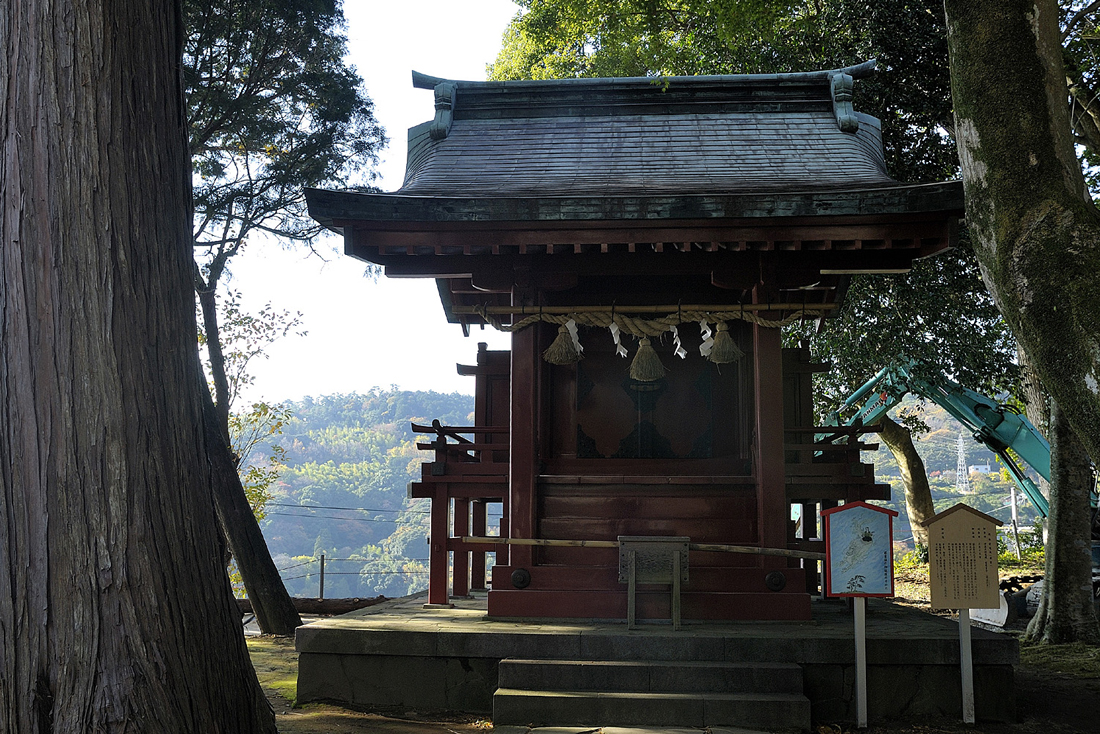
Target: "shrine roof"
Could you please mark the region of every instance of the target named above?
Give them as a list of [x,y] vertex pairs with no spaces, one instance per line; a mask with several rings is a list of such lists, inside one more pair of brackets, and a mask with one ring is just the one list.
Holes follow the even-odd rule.
[[886,174],[879,120],[851,109],[852,81],[872,72],[874,61],[850,68],[805,73],[682,77],[479,82],[447,80],[414,73],[414,86],[434,90],[436,118],[410,129],[406,176],[401,189],[391,193],[306,191],[311,215],[326,226],[339,227],[356,222],[412,222],[654,220],[706,218],[902,214],[963,209],[959,182],[917,187],[900,184]]
[[437,196],[554,196],[648,194],[723,194],[766,191],[888,186],[896,183],[886,174],[878,119],[852,111],[849,101],[834,102],[834,90],[846,78],[850,93],[851,75],[839,71],[819,73],[691,77],[482,82],[458,82],[417,76],[420,86],[434,86],[437,103],[436,119],[410,129],[407,173],[399,194]]
[[692,303],[711,306],[743,305],[756,288],[768,304],[833,307],[842,298],[851,273],[905,273],[914,261],[952,245],[964,207],[961,181],[905,185],[887,175],[878,120],[852,110],[853,81],[872,72],[874,61],[849,68],[793,74],[485,82],[453,81],[414,73],[414,86],[434,91],[435,118],[410,130],[407,169],[403,187],[392,193],[306,189],[310,216],[344,235],[345,254],[382,266],[389,277],[435,277],[448,318],[467,327],[488,321],[489,308],[510,308],[516,287],[538,291],[545,307],[564,308],[618,301],[624,307],[680,302],[688,293]]

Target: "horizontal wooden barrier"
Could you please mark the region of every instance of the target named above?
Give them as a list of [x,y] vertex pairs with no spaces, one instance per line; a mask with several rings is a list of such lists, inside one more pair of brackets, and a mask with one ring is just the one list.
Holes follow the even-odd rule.
[[[619,547],[618,541],[587,540],[536,539],[464,536],[461,541],[472,544],[502,544],[535,546],[613,548]],[[822,553],[798,550],[717,544],[693,543],[689,544],[690,550],[713,552],[724,552],[783,557],[801,558],[811,560],[825,560],[826,556]]]

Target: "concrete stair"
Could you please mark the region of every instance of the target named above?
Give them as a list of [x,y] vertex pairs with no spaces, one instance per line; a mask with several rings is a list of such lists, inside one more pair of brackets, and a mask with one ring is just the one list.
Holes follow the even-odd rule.
[[666,726],[689,727],[728,726],[770,730],[801,731],[810,729],[810,702],[803,692],[802,670],[797,664],[663,661],[575,661],[506,659],[499,662],[493,721],[495,725],[574,726]]

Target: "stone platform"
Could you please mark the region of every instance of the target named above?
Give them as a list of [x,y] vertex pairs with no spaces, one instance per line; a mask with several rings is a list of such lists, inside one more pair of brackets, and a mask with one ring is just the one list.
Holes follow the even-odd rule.
[[[764,728],[806,728],[809,724],[855,721],[853,620],[845,602],[814,601],[810,622],[770,622],[686,623],[680,632],[658,622],[628,631],[626,624],[599,620],[504,620],[487,618],[485,597],[457,600],[451,609],[425,609],[422,594],[301,626],[295,635],[299,661],[298,702],[329,700],[365,706],[403,706],[419,709],[444,709],[490,714],[497,708],[497,723],[582,724],[740,725]],[[872,598],[867,613],[868,697],[870,720],[961,716],[961,703],[957,622]],[[755,673],[727,673],[725,679],[767,675],[768,666],[800,669],[806,719],[795,725],[716,720],[715,715],[735,693],[706,693],[731,665],[755,666]],[[977,628],[972,630],[978,720],[1015,721],[1013,666],[1019,661],[1016,639]],[[654,680],[676,662],[707,669],[668,692],[612,680],[647,667],[646,680]],[[500,661],[511,659],[530,667],[532,661],[545,663],[520,677],[533,681],[521,695],[507,679],[516,677]],[[523,702],[545,701],[565,696],[575,721],[545,721],[551,707]],[[677,721],[651,721],[646,711],[678,708]],[[616,716],[615,704],[639,721],[589,720]],[[633,691],[631,702],[616,704],[624,687]],[[606,687],[592,669],[608,669]],[[669,696],[667,707],[654,697]]]

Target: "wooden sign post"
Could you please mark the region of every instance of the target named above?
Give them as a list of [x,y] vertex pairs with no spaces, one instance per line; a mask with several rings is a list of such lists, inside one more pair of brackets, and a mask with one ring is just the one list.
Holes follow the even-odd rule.
[[865,729],[868,724],[867,700],[866,637],[866,597],[890,597],[894,596],[892,520],[899,513],[862,502],[854,502],[822,511],[826,544],[825,579],[826,596],[854,597],[857,726]]
[[964,723],[973,724],[976,719],[973,680],[973,667],[969,609],[995,608],[1000,602],[997,550],[997,529],[1003,522],[961,503],[935,516],[922,524],[928,529],[931,602],[932,608],[959,609],[961,675],[962,683],[962,711]]

